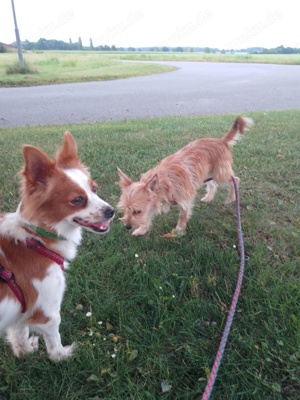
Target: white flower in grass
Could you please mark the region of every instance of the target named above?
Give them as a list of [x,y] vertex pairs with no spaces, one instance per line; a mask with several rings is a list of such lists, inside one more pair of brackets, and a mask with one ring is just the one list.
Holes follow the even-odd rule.
[[87,317],[91,317],[92,315],[92,313],[91,312],[87,312],[86,315]]
[[161,388],[163,393],[169,392],[172,388],[172,384],[171,386],[167,381],[162,381],[161,384]]
[[111,355],[112,358],[115,358],[116,356],[115,352],[114,354]]
[[98,321],[98,324],[101,325],[103,324],[103,321]]
[[135,258],[138,258],[140,256],[137,254],[135,254]]

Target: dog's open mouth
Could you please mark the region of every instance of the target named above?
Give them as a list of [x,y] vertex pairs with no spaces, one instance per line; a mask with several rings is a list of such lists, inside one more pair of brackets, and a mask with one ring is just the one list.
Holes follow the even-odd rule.
[[84,220],[80,218],[74,218],[73,221],[83,227],[94,231],[99,233],[103,233],[107,231],[108,231],[110,220],[102,222],[98,222],[92,223]]

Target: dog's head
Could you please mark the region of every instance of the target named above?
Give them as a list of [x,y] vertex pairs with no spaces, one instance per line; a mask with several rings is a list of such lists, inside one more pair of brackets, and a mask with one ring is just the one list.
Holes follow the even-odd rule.
[[78,226],[95,233],[104,233],[108,231],[110,221],[114,215],[114,209],[107,203],[96,195],[97,186],[91,178],[87,168],[80,162],[75,141],[69,132],[65,131],[63,145],[53,160],[36,147],[24,145],[23,150],[25,165],[20,174],[22,178],[21,188],[22,194],[22,201],[20,207],[20,211],[23,218],[33,224],[55,230],[58,233],[64,235],[73,227]]
[[118,204],[118,209],[123,213],[123,217],[119,218],[127,229],[132,229],[132,234],[136,236],[144,235],[150,229],[152,220],[155,215],[161,212],[161,204],[159,184],[158,176],[150,170],[150,171],[142,176],[141,180],[137,182],[134,182],[118,168],[118,173],[120,178],[121,194]]

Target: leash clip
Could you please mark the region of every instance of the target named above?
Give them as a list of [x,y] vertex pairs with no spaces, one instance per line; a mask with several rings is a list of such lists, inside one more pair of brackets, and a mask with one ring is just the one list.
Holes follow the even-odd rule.
[[26,242],[26,246],[31,249],[35,249],[40,243],[39,240],[35,239],[36,238],[32,238],[28,239],[27,237]]

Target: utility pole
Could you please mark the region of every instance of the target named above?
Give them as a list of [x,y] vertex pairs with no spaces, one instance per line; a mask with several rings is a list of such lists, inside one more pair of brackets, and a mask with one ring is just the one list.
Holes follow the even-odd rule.
[[19,32],[17,24],[16,13],[15,14],[14,0],[11,0],[12,7],[13,13],[14,22],[15,26],[15,31],[17,46],[19,59],[20,67],[23,68],[24,68],[25,65],[24,64],[23,56],[22,52],[21,43]]

